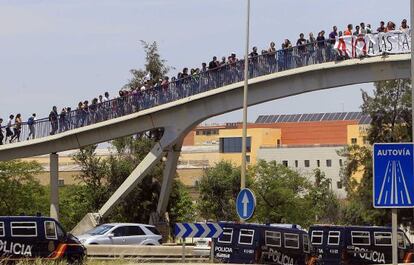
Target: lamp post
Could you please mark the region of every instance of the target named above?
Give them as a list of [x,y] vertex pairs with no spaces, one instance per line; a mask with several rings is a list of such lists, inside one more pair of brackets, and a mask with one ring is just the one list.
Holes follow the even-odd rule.
[[244,66],[244,85],[243,108],[243,117],[242,140],[242,149],[241,172],[241,183],[240,185],[241,189],[245,189],[246,173],[246,149],[247,143],[246,145],[247,131],[247,108],[248,86],[248,67],[249,63],[248,59],[249,45],[249,36],[250,14],[250,0],[247,0],[247,7],[246,30],[246,36]]

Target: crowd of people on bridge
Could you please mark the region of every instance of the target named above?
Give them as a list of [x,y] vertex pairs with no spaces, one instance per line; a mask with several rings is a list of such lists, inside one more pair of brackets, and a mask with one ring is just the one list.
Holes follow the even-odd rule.
[[[53,106],[47,118],[40,120],[36,120],[36,113],[33,113],[24,123],[21,113],[9,115],[7,122],[3,124],[4,120],[0,117],[0,145],[21,141],[22,126],[25,125],[25,135],[27,140],[36,138],[37,125],[40,121],[49,123],[47,134],[51,135],[127,114],[152,106],[190,95],[185,89],[187,84],[195,80],[201,88],[199,75],[204,74],[203,82],[212,87],[210,77],[224,69],[228,70],[238,78],[229,79],[227,83],[241,79],[241,67],[232,67],[239,63],[243,64],[244,60],[239,60],[234,52],[227,56],[223,56],[220,61],[215,55],[209,63],[203,62],[200,68],[185,68],[175,76],[170,78],[166,76],[158,80],[152,80],[149,74],[142,80],[142,84],[133,89],[123,89],[119,91],[119,95],[111,99],[108,91],[89,101],[85,100],[78,103],[76,109],[69,107],[63,107],[59,112],[57,107]],[[264,62],[269,67],[271,72],[279,71],[310,64],[342,59],[347,59],[335,52],[334,47],[337,37],[352,35],[360,36],[365,34],[385,32],[396,30],[396,24],[391,21],[387,22],[381,21],[375,32],[370,24],[360,23],[354,28],[353,24],[348,24],[343,31],[338,31],[337,26],[333,26],[327,38],[323,29],[315,36],[311,31],[306,39],[304,33],[300,33],[294,48],[290,39],[285,39],[281,45],[281,49],[277,51],[275,42],[270,43],[268,48],[261,50],[261,57],[256,46],[249,54],[249,63],[253,64],[249,71],[250,76],[254,75],[253,71],[259,62],[259,58],[265,58]],[[173,98],[166,93],[172,85],[181,90],[177,92],[178,96]],[[407,33],[409,27],[405,18],[398,29]],[[164,97],[163,102],[159,101],[160,96]],[[199,87],[197,92],[201,92]]]

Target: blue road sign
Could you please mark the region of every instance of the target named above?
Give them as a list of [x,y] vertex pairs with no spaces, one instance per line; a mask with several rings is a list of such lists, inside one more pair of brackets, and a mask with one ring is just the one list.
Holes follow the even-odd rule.
[[198,237],[202,238],[206,237],[217,238],[222,232],[223,231],[221,227],[218,223],[176,223],[175,226],[174,233],[177,239],[178,238],[187,238]]
[[239,217],[244,220],[247,220],[251,218],[254,212],[256,205],[256,199],[253,193],[250,189],[245,188],[240,191],[237,197],[236,202],[236,210]]
[[373,174],[373,187],[374,191],[373,194],[374,208],[403,208],[414,207],[414,179],[413,156],[413,143],[400,143],[398,144],[374,144],[373,165],[374,163]]

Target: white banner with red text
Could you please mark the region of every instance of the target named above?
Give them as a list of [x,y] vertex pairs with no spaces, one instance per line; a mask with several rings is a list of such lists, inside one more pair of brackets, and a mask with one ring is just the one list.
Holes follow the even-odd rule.
[[370,34],[355,36],[342,36],[337,38],[334,47],[340,56],[344,56],[352,58],[357,58],[363,56],[376,56],[384,54],[410,53],[411,49],[411,39],[410,32],[394,31],[384,33]]

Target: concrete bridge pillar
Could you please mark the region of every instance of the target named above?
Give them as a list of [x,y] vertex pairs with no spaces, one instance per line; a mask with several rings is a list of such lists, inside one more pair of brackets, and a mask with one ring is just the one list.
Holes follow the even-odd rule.
[[57,220],[59,219],[59,202],[58,185],[58,181],[59,177],[58,174],[59,170],[58,155],[57,153],[54,153],[50,154],[50,217],[51,217]]
[[169,200],[173,185],[173,181],[176,173],[177,165],[182,146],[182,142],[175,145],[171,150],[167,152],[167,159],[166,164],[164,169],[163,178],[160,195],[157,207],[157,217],[162,219],[167,210]]

